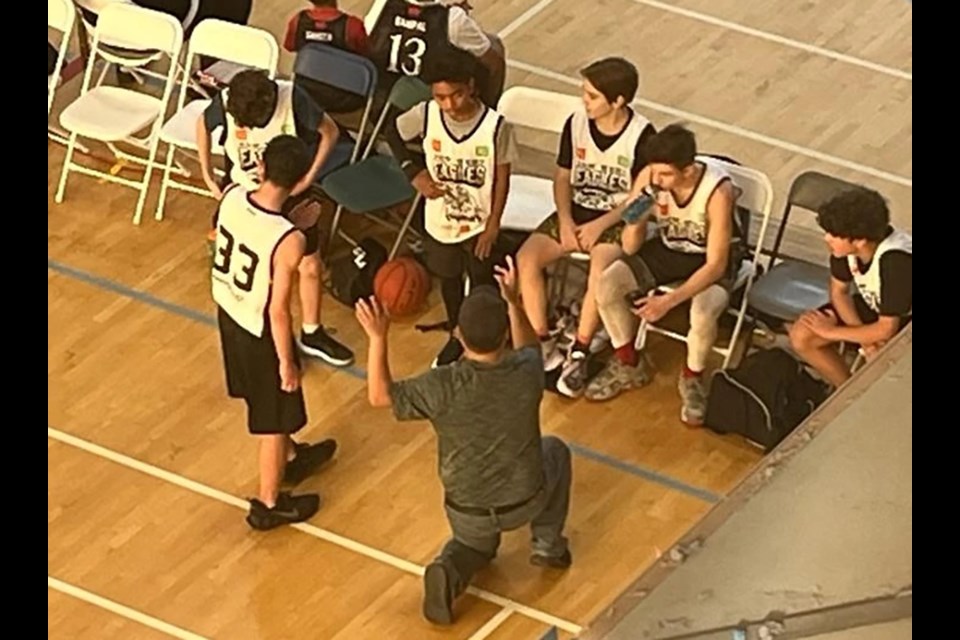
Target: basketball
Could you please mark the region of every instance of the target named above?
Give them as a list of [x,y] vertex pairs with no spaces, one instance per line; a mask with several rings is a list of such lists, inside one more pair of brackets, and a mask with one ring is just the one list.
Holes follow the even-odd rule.
[[411,257],[400,257],[387,262],[377,272],[374,281],[374,294],[385,310],[393,317],[403,317],[417,312],[425,302],[431,286],[429,275],[423,266]]

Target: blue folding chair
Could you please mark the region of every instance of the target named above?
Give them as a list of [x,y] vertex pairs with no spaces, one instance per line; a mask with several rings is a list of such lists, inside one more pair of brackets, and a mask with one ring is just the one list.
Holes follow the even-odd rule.
[[[407,232],[421,197],[412,186],[395,158],[391,155],[373,154],[377,139],[385,119],[385,113],[392,108],[402,112],[429,98],[431,94],[428,87],[415,78],[401,78],[393,87],[384,107],[384,112],[371,132],[368,143],[361,157],[349,165],[327,175],[321,182],[321,188],[337,205],[330,235],[331,246],[336,237],[343,209],[366,216],[371,220],[397,230],[397,236],[389,254],[389,260],[395,256]],[[400,204],[411,199],[412,203],[399,229],[382,219],[371,214]],[[366,112],[360,128],[362,132],[367,118]],[[349,242],[354,241],[340,232]]]
[[362,56],[321,44],[311,43],[301,48],[296,57],[294,68],[295,82],[297,78],[304,78],[329,85],[338,89],[366,98],[366,103],[356,141],[341,136],[317,177],[318,187],[326,176],[339,169],[356,161],[360,153],[365,128],[370,116],[375,90],[377,86],[377,71],[372,62]]

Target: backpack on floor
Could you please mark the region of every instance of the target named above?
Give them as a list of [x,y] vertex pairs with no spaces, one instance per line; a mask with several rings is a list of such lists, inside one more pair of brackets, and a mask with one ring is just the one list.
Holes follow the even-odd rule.
[[329,282],[328,287],[332,296],[340,302],[350,307],[354,306],[358,299],[372,296],[374,292],[374,279],[381,266],[387,262],[388,250],[376,240],[368,237],[363,239],[347,254],[332,261],[329,267]]
[[736,370],[719,370],[712,377],[704,422],[707,427],[719,433],[737,433],[769,452],[788,435],[825,400],[828,394],[828,385],[815,379],[794,356],[779,347],[756,352],[746,357]]

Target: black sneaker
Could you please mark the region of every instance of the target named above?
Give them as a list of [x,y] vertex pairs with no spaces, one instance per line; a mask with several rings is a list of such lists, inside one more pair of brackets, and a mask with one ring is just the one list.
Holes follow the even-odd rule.
[[451,580],[446,567],[441,561],[434,561],[426,567],[424,575],[424,588],[423,615],[430,622],[441,625],[451,625],[453,620],[451,585]]
[[287,462],[285,468],[283,482],[294,485],[300,483],[314,471],[332,458],[337,448],[337,442],[333,439],[327,439],[315,444],[299,443],[294,444],[296,454],[294,459]]
[[435,368],[453,363],[459,360],[462,356],[464,352],[463,345],[452,335],[446,344],[431,365],[431,368]]
[[572,563],[572,557],[568,548],[561,556],[550,556],[545,554],[537,553],[532,554],[529,560],[532,565],[557,569],[566,569],[570,567]]
[[269,508],[258,499],[250,499],[251,506],[246,521],[254,529],[263,531],[272,529],[287,524],[302,522],[310,518],[320,509],[320,496],[316,494],[306,494],[294,496],[287,492],[281,492],[274,507]]
[[334,366],[347,366],[353,363],[354,357],[353,352],[345,346],[334,339],[321,327],[312,333],[301,332],[299,344],[302,351],[309,355],[320,358]]

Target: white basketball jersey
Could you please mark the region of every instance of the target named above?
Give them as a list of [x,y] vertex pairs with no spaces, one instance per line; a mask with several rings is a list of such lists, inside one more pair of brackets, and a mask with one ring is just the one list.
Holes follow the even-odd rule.
[[445,192],[443,197],[425,200],[425,227],[432,237],[443,243],[458,243],[482,233],[493,207],[493,183],[496,163],[495,142],[502,116],[484,105],[484,112],[475,129],[465,138],[459,141],[449,134],[438,104],[431,100],[427,105],[426,128],[423,145],[428,170],[432,178],[441,185]]
[[277,246],[287,235],[296,230],[295,226],[281,214],[261,209],[249,199],[249,192],[240,187],[235,186],[227,190],[220,203],[217,228],[217,240],[212,271],[212,291],[215,302],[238,324],[255,336],[262,338],[272,284],[272,260]]
[[[278,86],[278,94],[275,112],[266,126],[259,128],[247,128],[238,126],[230,112],[225,113],[227,133],[224,146],[225,152],[232,164],[231,181],[249,191],[255,190],[259,185],[257,166],[268,143],[274,138],[282,134],[295,135],[296,131],[292,102],[293,84],[280,82]],[[229,89],[223,89],[223,105],[229,104]]]
[[706,253],[707,247],[708,220],[707,207],[710,197],[721,182],[731,177],[718,162],[709,157],[697,156],[696,161],[704,165],[704,169],[700,179],[688,201],[681,206],[675,199],[672,192],[668,190],[659,190],[656,196],[656,205],[653,209],[656,222],[663,244],[673,250],[686,253]]
[[879,244],[869,267],[865,273],[861,273],[856,256],[848,256],[848,265],[854,280],[855,285],[859,293],[870,308],[879,314],[881,301],[881,271],[880,262],[883,255],[887,252],[893,250],[901,251],[912,254],[912,236],[904,231],[895,230]]
[[573,152],[571,175],[572,196],[573,202],[587,209],[606,212],[621,204],[629,195],[633,181],[631,170],[635,160],[636,147],[643,131],[650,122],[635,112],[625,128],[611,147],[603,152],[598,148],[590,132],[590,122],[585,110],[581,109],[573,114],[571,121],[572,148]]

